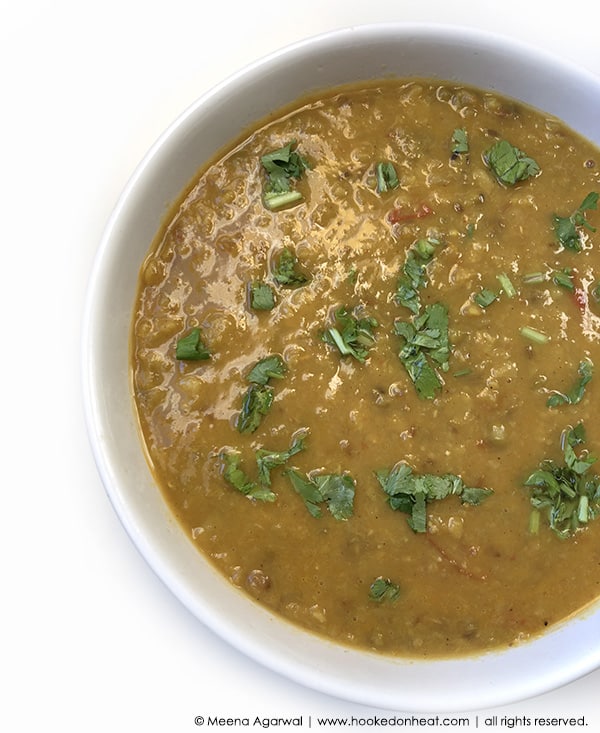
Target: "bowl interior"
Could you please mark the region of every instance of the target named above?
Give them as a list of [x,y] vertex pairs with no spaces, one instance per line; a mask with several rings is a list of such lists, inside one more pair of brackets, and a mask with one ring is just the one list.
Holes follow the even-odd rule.
[[103,483],[120,518],[136,546],[166,585],[196,616],[231,643],[260,662],[301,683],[340,697],[382,708],[408,711],[467,710],[511,702],[563,685],[600,665],[600,635],[600,609],[595,607],[540,639],[506,651],[473,658],[430,663],[392,659],[337,646],[290,626],[248,600],[213,569],[182,532],[166,506],[151,476],[140,441],[131,395],[128,363],[130,326],[139,268],[168,209],[205,161],[255,121],[308,92],[358,80],[392,76],[421,76],[460,81],[515,97],[563,119],[571,127],[600,145],[600,79],[567,64],[505,39],[457,28],[404,25],[382,25],[338,31],[302,42],[270,56],[243,70],[202,97],[163,134],[132,176],[108,224],[94,266],[86,308],[83,344],[84,399],[91,442]]

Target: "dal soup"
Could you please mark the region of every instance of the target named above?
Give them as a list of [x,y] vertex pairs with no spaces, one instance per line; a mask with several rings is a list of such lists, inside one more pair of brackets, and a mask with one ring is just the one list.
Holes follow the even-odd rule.
[[599,150],[552,117],[497,94],[431,79],[370,82],[310,97],[270,117],[205,166],[166,221],[142,268],[132,334],[131,364],[134,396],[149,461],[164,495],[190,539],[235,586],[289,621],[341,643],[401,656],[457,656],[512,645],[536,635],[595,601],[600,589],[600,484],[592,455],[600,450],[600,429],[596,416],[600,387],[593,368],[600,368],[600,237],[598,233]]

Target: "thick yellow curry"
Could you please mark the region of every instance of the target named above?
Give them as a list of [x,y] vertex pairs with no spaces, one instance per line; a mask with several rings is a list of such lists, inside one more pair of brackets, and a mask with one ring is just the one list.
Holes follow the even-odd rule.
[[174,209],[142,267],[132,333],[132,382],[140,424],[151,467],[167,500],[191,540],[235,586],[291,622],[344,644],[412,657],[472,654],[525,641],[593,602],[600,594],[600,479],[594,456],[600,454],[600,271],[600,151],[557,120],[496,93],[430,80],[388,80],[329,91],[271,116],[204,168]]

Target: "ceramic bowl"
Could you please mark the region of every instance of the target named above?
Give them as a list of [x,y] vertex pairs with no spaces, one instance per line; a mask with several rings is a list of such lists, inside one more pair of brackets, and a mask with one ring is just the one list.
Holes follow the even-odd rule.
[[254,122],[310,91],[368,78],[422,76],[459,81],[514,97],[557,116],[580,133],[600,144],[600,79],[558,59],[507,39],[460,28],[412,25],[379,25],[339,30],[292,45],[245,68],[202,96],[167,129],[137,168],[121,196],[104,232],[91,277],[83,337],[84,401],[92,448],[106,491],[127,532],[146,560],[173,593],[199,620],[256,661],[302,684],[353,702],[396,711],[466,711],[513,702],[557,688],[600,666],[600,604],[565,622],[539,639],[502,651],[471,658],[424,662],[390,658],[335,645],[290,625],[257,606],[213,569],[182,531],[166,506],[149,470],[138,431],[131,394],[128,362],[131,319],[140,265],[166,213],[205,161]]

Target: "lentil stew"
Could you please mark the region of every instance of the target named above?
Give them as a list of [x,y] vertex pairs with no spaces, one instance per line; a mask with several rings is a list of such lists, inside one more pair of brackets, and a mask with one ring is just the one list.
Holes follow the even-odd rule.
[[166,499],[190,540],[235,586],[289,621],[341,643],[407,657],[440,657],[472,654],[528,640],[594,602],[600,592],[600,481],[594,463],[600,440],[596,409],[600,394],[594,367],[600,364],[600,223],[600,157],[598,149],[551,116],[495,93],[426,78],[372,82],[327,91],[274,114],[205,166],[167,218],[142,267],[132,329],[131,362],[133,394],[148,459]]

